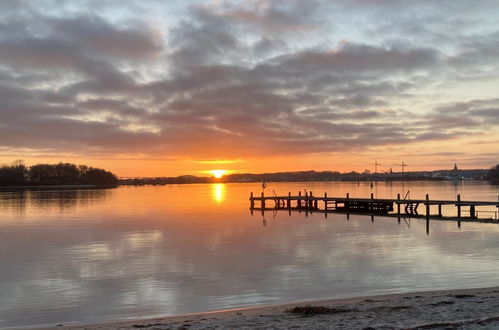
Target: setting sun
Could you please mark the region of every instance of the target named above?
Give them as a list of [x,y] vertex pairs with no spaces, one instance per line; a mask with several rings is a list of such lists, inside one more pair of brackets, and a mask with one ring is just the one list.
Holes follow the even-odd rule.
[[209,172],[216,178],[220,178],[224,175],[225,175],[227,171],[226,170],[222,170],[219,169],[215,170],[210,170]]

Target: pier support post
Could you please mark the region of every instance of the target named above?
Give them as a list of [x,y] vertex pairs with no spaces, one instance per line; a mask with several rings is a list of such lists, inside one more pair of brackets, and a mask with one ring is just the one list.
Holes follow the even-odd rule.
[[374,194],[372,192],[371,194],[371,202],[369,204],[369,210],[372,211],[373,209],[373,205],[374,201],[373,203],[374,198]]
[[397,196],[397,213],[399,214],[401,213],[400,210],[401,212],[400,207],[401,209],[400,204],[400,193],[398,193]]
[[261,202],[261,206],[263,210],[265,207],[265,205],[264,192],[261,193],[261,199],[262,197]]
[[441,217],[442,217],[442,204],[438,204],[438,216]]
[[344,205],[345,207],[345,209],[349,210],[350,208],[349,197],[349,193],[346,193],[346,201]]
[[324,197],[324,209],[326,212],[328,208],[327,207],[327,192],[325,192]]
[[313,209],[313,201],[312,199],[313,195],[312,191],[310,191],[309,198],[309,205],[308,207],[309,209]]
[[297,207],[300,208],[301,206],[301,191],[298,192]]
[[460,205],[461,197],[459,193],[457,196],[457,217],[460,218],[461,216],[461,203]]
[[291,192],[289,192],[288,195],[287,204],[287,208],[290,209],[291,207]]
[[426,194],[426,203],[425,201],[426,209],[426,216],[427,220],[429,220],[430,214],[430,209],[429,198],[429,194]]
[[252,191],[250,194],[250,208],[253,209],[254,209],[254,196]]
[[476,216],[475,208],[475,205],[470,205],[470,218],[474,219],[478,218]]

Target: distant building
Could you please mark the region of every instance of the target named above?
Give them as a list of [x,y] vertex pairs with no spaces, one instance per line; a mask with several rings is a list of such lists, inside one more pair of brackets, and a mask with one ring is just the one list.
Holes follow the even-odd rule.
[[458,170],[457,163],[455,163],[453,170],[453,171],[457,171]]

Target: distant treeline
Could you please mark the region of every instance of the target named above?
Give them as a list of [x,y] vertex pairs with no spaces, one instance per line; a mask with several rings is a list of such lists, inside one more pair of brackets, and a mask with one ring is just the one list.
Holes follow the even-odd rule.
[[108,186],[117,185],[119,180],[114,174],[105,170],[84,165],[76,165],[68,163],[48,164],[39,164],[31,166],[25,166],[24,161],[16,161],[9,165],[0,165],[0,186],[55,185],[103,185]]
[[499,164],[494,167],[491,168],[488,172],[487,178],[494,183],[495,183],[499,184]]
[[[201,183],[224,183],[237,182],[241,183],[248,182],[307,182],[330,181],[363,181],[386,180],[396,180],[401,176],[393,176],[389,177],[382,174],[358,173],[357,172],[343,173],[328,171],[321,172],[311,171],[302,171],[298,172],[288,172],[266,173],[259,174],[247,173],[230,174],[218,179],[213,177],[201,177],[189,175],[174,177],[133,178],[119,180],[121,185],[155,185],[178,184]],[[428,180],[429,178],[419,174],[405,174],[403,180]]]
[[446,170],[425,172],[385,173],[371,173],[367,171],[362,173],[354,172],[343,173],[332,171],[324,171],[320,172],[314,171],[284,172],[255,174],[249,173],[242,173],[226,175],[219,179],[211,177],[201,177],[189,175],[174,177],[136,178],[121,179],[119,184],[126,185],[154,185],[177,184],[202,183],[218,183],[241,182],[303,182],[326,181],[412,181],[419,180],[423,181],[430,180],[483,180],[487,174],[487,170],[483,169],[475,170]]

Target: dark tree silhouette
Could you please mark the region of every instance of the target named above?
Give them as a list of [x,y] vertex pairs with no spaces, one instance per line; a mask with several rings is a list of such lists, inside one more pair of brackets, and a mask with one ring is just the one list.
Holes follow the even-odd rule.
[[76,185],[80,184],[97,185],[118,185],[118,178],[112,173],[101,169],[89,167],[85,165],[76,165],[68,163],[48,164],[38,164],[27,168],[22,161],[16,161],[9,165],[4,165],[0,166],[0,185],[67,185]]
[[499,164],[494,167],[491,168],[488,172],[487,178],[494,183],[499,183]]
[[86,172],[81,176],[81,179],[83,183],[92,184],[97,184],[95,183],[106,185],[114,185],[118,183],[118,179],[117,178],[113,173],[106,171],[102,169],[92,168],[88,168]]
[[9,165],[4,165],[0,166],[0,184],[7,185],[22,184],[26,183],[28,176],[28,170],[24,164],[23,160],[17,160]]

